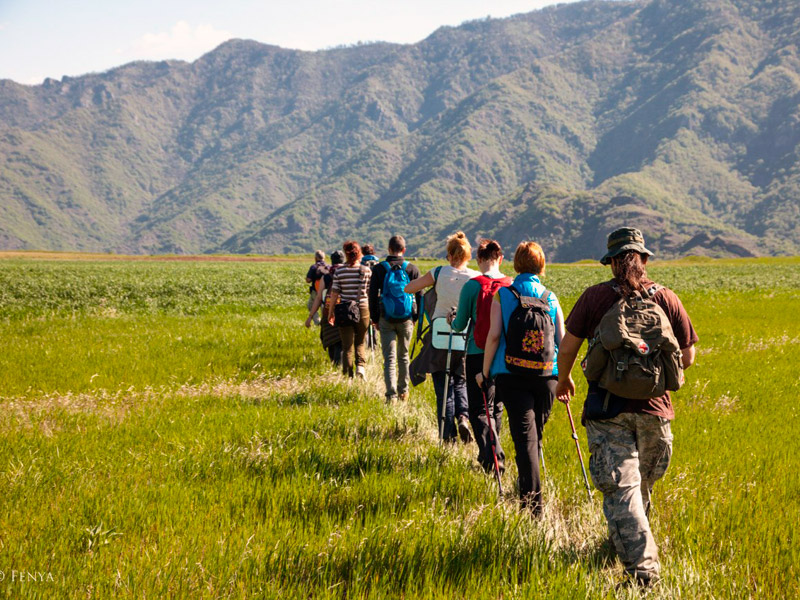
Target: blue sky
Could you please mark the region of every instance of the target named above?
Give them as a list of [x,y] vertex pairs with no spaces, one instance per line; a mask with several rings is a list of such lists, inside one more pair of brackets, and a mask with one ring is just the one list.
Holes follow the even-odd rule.
[[192,61],[229,38],[246,38],[290,48],[313,50],[344,44],[375,40],[410,43],[423,39],[441,25],[457,25],[465,21],[489,16],[500,17],[538,9],[556,3],[552,0],[305,0],[193,0],[0,0],[0,77],[27,84],[39,84],[46,77],[59,79],[64,75],[74,76],[94,71],[102,71],[135,60],[157,60],[174,58]]

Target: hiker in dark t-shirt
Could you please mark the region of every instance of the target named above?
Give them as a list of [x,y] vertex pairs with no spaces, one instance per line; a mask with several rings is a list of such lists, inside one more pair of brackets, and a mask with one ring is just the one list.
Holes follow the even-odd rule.
[[321,308],[320,339],[324,349],[328,352],[329,357],[334,366],[341,367],[342,343],[338,328],[328,323],[328,313],[330,309],[328,298],[335,270],[344,262],[344,252],[335,250],[330,257],[331,263],[320,280],[319,290],[314,302],[309,310],[309,315],[304,325],[309,329],[314,317]]
[[[658,397],[633,399],[619,397],[601,388],[597,381],[589,381],[582,421],[586,428],[591,455],[590,470],[594,484],[603,494],[603,508],[609,527],[610,538],[628,574],[640,585],[646,586],[658,579],[660,568],[657,549],[648,521],[653,484],[664,475],[670,461],[673,437],[670,426],[674,413],[669,391]],[[556,391],[557,399],[566,403],[574,395],[575,387],[570,373],[584,339],[593,338],[605,313],[614,306],[621,296],[631,297],[647,293],[666,315],[680,350],[683,369],[693,364],[698,337],[679,298],[669,289],[655,285],[647,276],[645,267],[652,252],[645,247],[641,231],[622,227],[608,236],[608,251],[599,262],[611,266],[614,280],[587,288],[579,298],[565,323],[566,333],[560,345],[558,358],[559,378]]]
[[[309,299],[306,307],[310,310],[318,294],[321,283],[321,279],[328,271],[328,267],[325,263],[325,253],[318,249],[315,253],[315,263],[310,266],[306,275],[306,282],[310,284],[309,291]],[[312,317],[314,324],[319,325],[320,319],[318,312],[315,312]]]

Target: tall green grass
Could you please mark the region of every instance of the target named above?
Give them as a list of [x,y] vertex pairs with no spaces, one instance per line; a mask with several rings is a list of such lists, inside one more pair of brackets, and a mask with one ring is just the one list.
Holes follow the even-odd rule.
[[[513,460],[507,460],[506,496],[498,501],[495,483],[476,466],[474,447],[439,448],[430,383],[414,389],[409,403],[390,406],[383,403],[379,360],[371,361],[367,383],[348,383],[331,371],[314,331],[303,328],[305,293],[303,264],[89,263],[21,260],[0,263],[0,279],[7,283],[0,304],[0,511],[0,597],[415,598],[638,597],[632,589],[616,588],[622,571],[607,547],[599,495],[587,503],[564,408],[557,406],[545,434],[545,518],[534,522],[515,503]],[[654,598],[785,598],[800,595],[798,564],[798,387],[797,367],[800,260],[653,264],[651,274],[680,293],[701,338],[696,366],[687,372],[688,385],[676,395],[675,450],[672,466],[655,489],[653,521],[665,577]],[[546,280],[568,310],[584,286],[608,277],[605,268],[553,265]],[[54,581],[11,581],[13,571],[51,574]],[[505,451],[513,454],[513,444],[503,431]]]

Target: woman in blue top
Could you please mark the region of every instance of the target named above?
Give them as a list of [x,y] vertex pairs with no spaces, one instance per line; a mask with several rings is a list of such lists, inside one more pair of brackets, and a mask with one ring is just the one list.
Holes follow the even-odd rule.
[[[475,377],[480,386],[486,378],[495,377],[496,401],[505,405],[509,420],[509,427],[516,450],[516,463],[518,468],[520,496],[523,506],[531,509],[535,516],[539,516],[542,511],[541,488],[539,469],[539,452],[544,425],[548,419],[554,400],[557,381],[557,365],[551,377],[533,377],[509,372],[505,363],[506,334],[511,314],[520,303],[508,288],[501,288],[495,296],[491,310],[491,321],[486,343],[482,373]],[[537,243],[529,241],[520,243],[514,254],[514,269],[518,274],[512,285],[522,296],[542,297],[546,290],[538,278],[545,273],[545,257],[542,249]],[[564,317],[556,296],[551,291],[548,298],[550,317],[554,326],[555,364],[557,360],[558,347],[564,332]]]

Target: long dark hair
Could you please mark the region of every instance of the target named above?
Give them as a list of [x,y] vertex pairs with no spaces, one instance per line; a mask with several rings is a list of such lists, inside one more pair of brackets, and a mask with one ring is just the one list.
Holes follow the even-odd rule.
[[620,288],[624,296],[631,296],[637,291],[641,291],[643,287],[642,280],[647,276],[646,267],[641,255],[633,249],[620,254],[612,258],[611,266],[615,281]]

